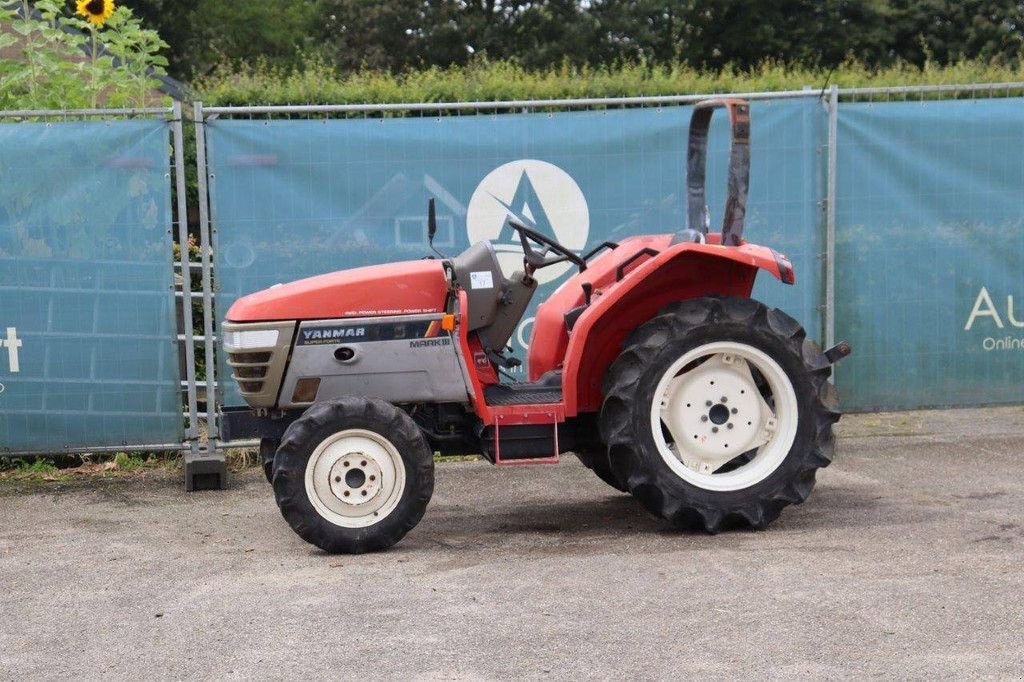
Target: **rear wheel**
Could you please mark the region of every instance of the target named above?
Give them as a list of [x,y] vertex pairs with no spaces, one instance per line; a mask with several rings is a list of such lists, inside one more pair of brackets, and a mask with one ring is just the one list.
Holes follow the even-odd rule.
[[816,470],[830,463],[834,449],[832,425],[840,418],[834,390],[827,380],[831,369],[816,345],[806,340],[804,330],[789,316],[750,299],[709,297],[675,304],[635,331],[606,375],[600,428],[608,447],[610,470],[649,510],[679,525],[700,527],[712,533],[739,522],[762,528],[775,519],[786,505],[803,502],[813,488]]
[[601,480],[610,486],[622,492],[628,492],[627,487],[616,479],[609,465],[606,449],[594,449],[592,450],[578,450],[574,453],[581,463],[596,474]]
[[332,553],[358,553],[384,549],[398,542],[422,517],[433,491],[433,457],[417,426],[405,412],[382,400],[351,397],[314,405],[285,432],[274,460],[273,486],[280,511],[295,532],[308,542]]

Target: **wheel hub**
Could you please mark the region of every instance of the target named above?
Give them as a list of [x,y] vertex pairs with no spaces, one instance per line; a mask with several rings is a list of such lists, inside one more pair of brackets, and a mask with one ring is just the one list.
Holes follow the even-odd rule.
[[336,525],[352,528],[367,527],[381,520],[394,510],[402,496],[405,483],[405,471],[401,456],[395,447],[384,435],[364,429],[347,429],[333,434],[320,443],[311,455],[306,466],[305,485],[308,498],[319,514]]
[[729,409],[724,403],[719,403],[712,406],[708,413],[709,418],[711,422],[717,425],[720,425],[728,422],[730,414]]
[[355,506],[371,501],[382,489],[382,471],[380,466],[373,457],[361,452],[352,452],[347,454],[334,463],[329,472],[329,486],[331,491],[342,503]]
[[775,426],[771,412],[765,404],[748,365],[743,358],[731,353],[718,353],[707,358],[702,364],[672,379],[661,402],[661,419],[675,437],[675,452],[685,465],[701,473],[709,474],[736,457],[766,442]]

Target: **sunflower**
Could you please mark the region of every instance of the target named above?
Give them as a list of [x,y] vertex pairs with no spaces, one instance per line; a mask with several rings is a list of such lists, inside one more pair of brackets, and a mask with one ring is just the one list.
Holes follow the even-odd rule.
[[96,27],[101,27],[112,15],[114,11],[114,0],[76,0],[76,13],[84,17]]

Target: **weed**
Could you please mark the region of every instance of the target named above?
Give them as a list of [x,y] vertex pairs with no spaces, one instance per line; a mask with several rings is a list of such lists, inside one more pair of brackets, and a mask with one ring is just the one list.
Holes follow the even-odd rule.
[[113,462],[115,469],[123,471],[131,471],[139,469],[145,466],[147,462],[143,460],[139,453],[118,452],[114,457]]

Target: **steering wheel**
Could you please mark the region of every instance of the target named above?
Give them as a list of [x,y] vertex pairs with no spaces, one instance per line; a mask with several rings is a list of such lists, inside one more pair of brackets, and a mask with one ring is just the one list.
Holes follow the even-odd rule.
[[[510,218],[507,223],[518,232],[524,253],[524,260],[527,266],[533,270],[568,261],[576,264],[581,272],[586,270],[586,261],[575,253],[554,240]],[[560,255],[555,257],[546,256],[551,250]],[[531,246],[531,241],[542,246],[539,250]]]

